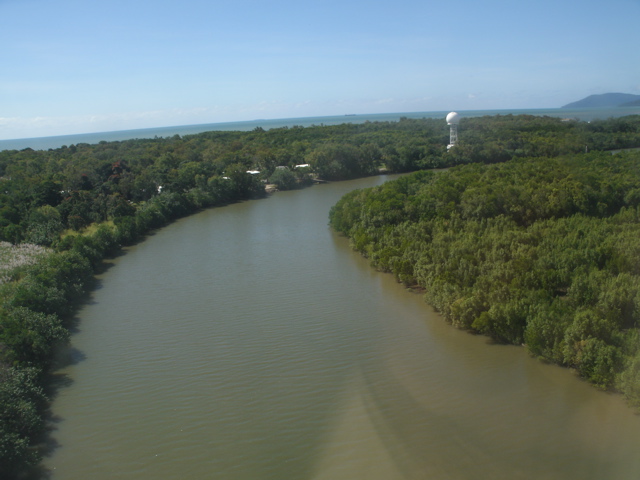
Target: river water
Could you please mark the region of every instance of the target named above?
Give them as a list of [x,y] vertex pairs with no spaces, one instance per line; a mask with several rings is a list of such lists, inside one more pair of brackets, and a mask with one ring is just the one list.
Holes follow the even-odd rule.
[[321,185],[300,191],[278,193],[268,198],[205,211],[162,229],[115,260],[99,278],[99,285],[78,316],[78,331],[72,336],[74,363],[60,371],[70,384],[60,389],[53,404],[55,450],[44,460],[53,480],[150,479],[302,479],[444,479],[635,479],[640,477],[640,421],[617,396],[599,392],[565,370],[532,360],[521,347],[499,346],[448,326],[420,297],[396,283],[392,277],[375,271],[327,226],[328,209],[347,191],[380,183],[381,177]]

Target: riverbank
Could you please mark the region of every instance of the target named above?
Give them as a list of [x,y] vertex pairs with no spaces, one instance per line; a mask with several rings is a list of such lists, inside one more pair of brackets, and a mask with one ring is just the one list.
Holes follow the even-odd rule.
[[425,299],[455,326],[489,336],[502,343],[523,345],[535,356],[574,369],[598,388],[621,391],[633,406],[640,407],[640,320],[637,293],[640,286],[637,251],[640,247],[640,187],[639,152],[628,152],[615,155],[597,154],[541,160],[513,161],[501,165],[458,167],[436,176],[428,172],[413,174],[370,191],[350,193],[331,210],[331,227],[349,236],[355,249],[370,259],[373,266],[392,273],[400,282],[425,288]]
[[[5,327],[0,338],[3,372],[7,393],[0,400],[5,405],[28,405],[30,416],[16,422],[5,419],[2,442],[7,445],[6,471],[34,462],[29,440],[42,428],[41,378],[50,366],[52,345],[66,338],[62,330],[101,260],[125,246],[134,244],[151,232],[196,212],[265,196],[265,183],[281,165],[292,171],[303,159],[322,180],[336,180],[374,175],[382,166],[393,172],[440,168],[459,164],[503,162],[510,158],[554,156],[584,151],[584,141],[596,149],[639,145],[640,135],[634,117],[589,124],[529,116],[513,117],[468,118],[464,123],[467,141],[446,152],[446,125],[440,120],[405,118],[396,123],[376,123],[244,132],[209,132],[198,135],[123,142],[72,145],[51,151],[0,151],[0,173],[4,191],[0,225],[2,238],[14,243],[29,242],[51,247],[56,251],[44,262],[10,274],[14,276],[0,288],[0,320]],[[9,380],[27,373],[37,380],[31,391],[15,390]],[[263,172],[259,175],[249,174],[247,170]],[[60,236],[69,230],[77,233]]]
[[240,202],[180,219],[131,247],[97,278],[98,286],[77,316],[80,327],[71,342],[77,361],[58,372],[68,383],[52,404],[53,412],[60,419],[52,436],[59,445],[44,461],[52,480],[78,478],[102,479],[151,477],[157,480],[209,477],[276,480],[284,478],[397,480],[422,477],[427,471],[444,480],[547,477],[558,480],[626,479],[638,466],[639,421],[617,396],[603,394],[562,369],[534,361],[522,348],[493,344],[484,337],[453,329],[419,297],[405,290],[392,276],[377,272],[327,225],[327,212],[345,192],[380,184],[385,177],[367,177],[359,180],[329,183],[302,190],[280,192],[264,200]]

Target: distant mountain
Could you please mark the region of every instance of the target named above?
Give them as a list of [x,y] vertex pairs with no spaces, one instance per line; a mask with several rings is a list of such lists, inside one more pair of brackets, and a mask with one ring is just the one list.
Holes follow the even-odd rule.
[[588,108],[607,107],[630,106],[636,106],[640,105],[640,95],[627,94],[623,93],[604,93],[606,94],[595,95],[591,95],[581,100],[564,105],[562,108]]

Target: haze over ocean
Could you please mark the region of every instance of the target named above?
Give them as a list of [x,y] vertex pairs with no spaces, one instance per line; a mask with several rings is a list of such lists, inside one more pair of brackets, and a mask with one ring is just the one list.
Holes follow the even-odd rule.
[[[80,134],[7,140],[0,140],[0,150],[20,150],[26,148],[37,150],[53,149],[80,143],[94,144],[103,141],[120,141],[138,138],[169,137],[175,135],[188,135],[211,131],[248,131],[258,127],[265,129],[299,126],[307,127],[314,125],[334,125],[346,123],[354,123],[396,121],[403,117],[412,118],[437,118],[442,117],[443,121],[448,111],[434,111],[430,112],[387,113],[360,115],[344,115],[264,120],[260,119],[245,121],[151,128]],[[525,114],[576,119],[586,121],[629,115],[640,114],[640,107],[620,107],[616,108],[570,109],[532,109],[459,111],[463,117],[476,117],[488,115],[514,115]]]
[[57,0],[0,0],[0,140],[241,121],[258,118],[275,119],[318,117],[347,114],[367,115],[382,112],[418,112],[554,108],[593,94],[612,92],[640,94],[640,64],[638,60],[640,0],[578,0],[522,2],[460,0],[456,2],[363,0],[311,2],[241,0],[237,2],[212,2],[208,0],[105,1]]

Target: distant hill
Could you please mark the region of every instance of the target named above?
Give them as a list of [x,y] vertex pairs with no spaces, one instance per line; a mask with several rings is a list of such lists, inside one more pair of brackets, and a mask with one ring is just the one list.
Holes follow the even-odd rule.
[[636,106],[640,105],[640,95],[627,94],[623,93],[604,93],[606,94],[595,95],[591,95],[581,100],[564,105],[562,108],[588,108],[607,107],[630,106]]

